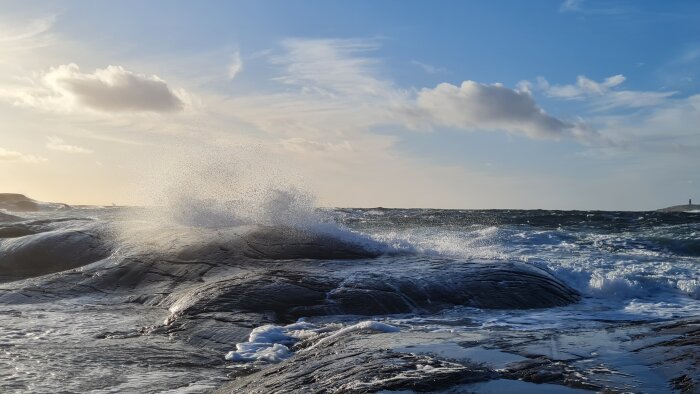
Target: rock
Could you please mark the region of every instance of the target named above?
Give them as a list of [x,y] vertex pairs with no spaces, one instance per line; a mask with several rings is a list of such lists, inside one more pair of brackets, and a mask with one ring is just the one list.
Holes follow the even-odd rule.
[[5,209],[9,211],[22,212],[27,212],[38,211],[40,208],[39,204],[34,200],[29,198],[22,194],[10,193],[0,193],[0,209]]
[[565,305],[577,301],[580,295],[544,271],[539,272],[519,263],[489,263],[455,264],[446,269],[424,263],[405,267],[403,272],[376,273],[372,268],[372,260],[357,260],[350,266],[339,261],[334,264],[330,262],[320,269],[316,262],[293,261],[276,263],[273,269],[251,261],[241,265],[248,269],[226,278],[191,286],[164,299],[160,304],[169,308],[172,314],[165,321],[170,331],[186,339],[201,342],[220,342],[209,337],[216,334],[200,323],[215,316],[219,320],[235,321],[240,316],[246,316],[252,327],[270,323],[291,323],[302,317],[337,315],[356,315],[373,316],[414,312],[418,313],[433,312],[459,305],[490,309],[513,308],[517,309],[540,308]]
[[24,224],[12,224],[10,225],[0,225],[0,238],[15,238],[30,235],[36,234],[37,232],[31,228]]
[[[700,367],[700,319],[691,319],[657,324],[654,329],[637,336],[637,340],[653,341],[652,344],[636,349],[636,352],[646,359],[651,361],[667,371],[667,375],[671,375],[670,385],[682,393],[697,393],[700,388],[700,381],[697,372]],[[654,338],[668,338],[669,336],[673,338],[659,341]]]
[[0,258],[0,276],[18,279],[44,275],[86,265],[106,257],[109,252],[97,234],[75,230],[57,230],[16,238],[2,240]]
[[683,205],[678,205],[665,208],[656,210],[659,212],[700,212],[700,204],[685,204]]
[[11,222],[22,220],[22,218],[18,217],[19,216],[11,215],[6,213],[0,212],[0,223]]
[[286,227],[261,227],[244,235],[245,242],[244,255],[251,258],[260,259],[353,259],[378,257],[380,253],[365,246],[328,235]]
[[674,389],[679,390],[680,393],[685,394],[697,393],[700,388],[696,382],[689,376],[684,374],[675,378],[671,379],[671,384]]
[[240,377],[218,389],[215,393],[232,393],[236,392],[257,393],[283,392],[288,393],[369,393],[381,390],[396,390],[433,391],[460,384],[470,383],[488,380],[496,376],[495,372],[485,367],[473,364],[447,361],[429,356],[394,352],[377,346],[367,346],[367,341],[358,339],[363,334],[373,337],[380,342],[383,335],[366,330],[325,340],[322,345],[299,349],[295,356],[279,364],[273,365],[244,377]]

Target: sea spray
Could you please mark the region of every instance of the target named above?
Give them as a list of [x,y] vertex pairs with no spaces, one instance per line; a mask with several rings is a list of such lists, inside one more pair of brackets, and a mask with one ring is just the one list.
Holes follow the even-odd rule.
[[179,239],[216,238],[227,232],[239,234],[261,226],[292,229],[330,237],[380,253],[392,249],[383,243],[339,224],[333,212],[317,208],[315,196],[301,177],[290,168],[272,158],[270,152],[258,147],[219,147],[211,146],[204,150],[197,148],[182,148],[159,160],[155,160],[150,172],[139,180],[143,195],[148,201],[148,208],[126,210],[120,228],[119,237],[122,245],[130,249],[161,249],[177,247]]

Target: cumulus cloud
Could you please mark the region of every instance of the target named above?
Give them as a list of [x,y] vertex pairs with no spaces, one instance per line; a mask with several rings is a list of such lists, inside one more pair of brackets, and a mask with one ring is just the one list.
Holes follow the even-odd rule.
[[21,153],[16,151],[7,150],[3,148],[0,148],[0,161],[15,161],[22,162],[35,163],[47,161],[47,159],[42,157],[26,154]]
[[[277,93],[227,99],[223,105],[234,109],[237,117],[271,134],[284,135],[281,145],[285,150],[297,152],[339,152],[349,148],[342,141],[353,140],[362,134],[371,133],[374,128],[392,125],[415,130],[434,130],[447,127],[467,131],[499,131],[540,139],[570,138],[586,144],[602,143],[603,138],[581,119],[563,120],[547,113],[538,105],[530,91],[532,83],[512,89],[499,84],[489,84],[467,81],[458,86],[447,83],[419,90],[398,88],[389,80],[380,76],[377,60],[369,55],[378,47],[375,40],[295,39],[282,42],[283,52],[266,55],[273,65],[281,67],[283,74],[273,80],[298,89]],[[618,82],[616,77],[602,84],[607,87]]]
[[239,51],[236,51],[233,55],[230,63],[227,68],[228,74],[228,78],[232,80],[243,70],[243,63]]
[[70,153],[92,153],[92,150],[87,149],[79,146],[73,145],[67,143],[62,139],[58,137],[54,136],[48,136],[46,146],[48,149]]
[[[531,95],[526,92],[510,89],[500,84],[484,84],[471,81],[464,81],[459,87],[445,82],[432,89],[423,89],[419,91],[416,103],[419,109],[423,111],[433,123],[445,126],[473,130],[504,130],[512,132],[518,132],[532,138],[557,138],[567,135],[575,129],[581,129],[575,124],[566,122],[549,115],[541,108],[537,104]],[[579,133],[586,133],[586,130],[578,130]]]
[[131,72],[120,66],[109,66],[104,69],[98,69],[93,73],[83,73],[76,64],[71,63],[53,68],[41,77],[40,88],[23,90],[16,95],[20,103],[46,109],[67,111],[84,108],[110,113],[119,112],[170,112],[182,110],[184,106],[183,98],[187,94],[183,91],[176,91],[170,88],[165,81],[154,75],[148,76]]

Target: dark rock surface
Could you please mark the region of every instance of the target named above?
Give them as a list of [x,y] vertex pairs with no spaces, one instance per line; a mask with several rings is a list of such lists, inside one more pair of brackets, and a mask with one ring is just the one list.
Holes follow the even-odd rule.
[[[671,386],[685,394],[700,393],[700,375],[696,372],[700,371],[700,320],[684,320],[675,322],[658,324],[650,331],[637,336],[638,340],[652,341],[651,344],[636,349],[637,353],[651,361],[661,369],[665,369]],[[666,337],[671,336],[673,338],[660,341],[653,339]]]
[[420,392],[432,392],[455,385],[483,381],[495,378],[497,374],[492,370],[483,366],[465,362],[461,363],[443,360],[431,356],[395,352],[377,347],[367,347],[367,341],[358,339],[360,335],[369,335],[377,341],[381,341],[383,334],[365,330],[327,340],[320,345],[304,349],[302,346],[292,360],[268,367],[244,377],[239,378],[217,390],[217,393],[352,393],[369,393],[381,390],[412,390]]
[[23,237],[23,236],[36,234],[37,232],[30,227],[23,224],[14,224],[5,226],[0,224],[0,238],[10,238]]
[[109,254],[109,250],[105,247],[98,234],[84,231],[72,230],[50,231],[37,234],[33,234],[2,241],[3,252],[0,256],[0,276],[18,279],[58,272],[85,265],[103,259]]
[[537,272],[518,263],[474,263],[451,267],[449,271],[424,263],[414,266],[405,266],[402,272],[379,274],[371,270],[371,261],[359,266],[356,261],[350,268],[341,262],[328,262],[321,272],[315,262],[304,263],[297,261],[289,264],[279,263],[273,267],[258,266],[252,271],[245,270],[225,279],[205,283],[171,295],[160,304],[171,308],[172,315],[165,321],[170,330],[187,339],[206,342],[210,336],[217,335],[209,326],[193,323],[213,318],[226,321],[237,321],[242,316],[253,317],[250,327],[270,323],[290,323],[304,316],[349,315],[373,316],[413,312],[420,313],[439,310],[457,305],[465,305],[490,309],[508,308],[523,309],[565,305],[577,301],[579,297],[576,292],[544,272]]
[[0,212],[0,223],[8,222],[12,222],[17,221],[23,219],[19,217],[18,216],[12,215],[6,213]]
[[357,244],[327,235],[286,227],[261,227],[245,235],[244,256],[255,259],[353,259],[377,257],[382,253]]
[[[179,312],[184,315],[194,315],[202,312],[223,311],[263,312],[275,314],[280,321],[289,321],[301,316],[340,314],[378,315],[419,311],[434,311],[459,304],[483,308],[541,308],[566,305],[580,299],[576,292],[545,271],[520,263],[477,261],[472,262],[416,261],[409,259],[392,269],[384,267],[380,272],[372,268],[377,262],[372,259],[357,259],[360,248],[354,245],[338,246],[339,254],[331,254],[333,248],[323,243],[325,238],[315,237],[313,243],[300,242],[299,232],[286,241],[278,234],[274,243],[260,243],[260,231],[200,243],[194,243],[166,252],[145,251],[124,257],[112,256],[107,263],[83,270],[77,274],[64,273],[58,282],[50,277],[42,280],[43,291],[70,294],[73,287],[78,285],[84,293],[87,287],[106,292],[127,292],[134,297],[155,293],[170,294],[179,289],[187,289],[186,295],[175,294],[169,302],[178,302],[178,297],[186,297],[188,307]],[[52,231],[3,241],[7,253],[0,257],[0,275],[28,277],[82,266],[105,258],[111,250],[100,234],[86,227],[82,230]],[[307,256],[305,260],[251,259],[247,245],[255,241],[257,253],[263,256]],[[335,259],[321,262],[311,260],[309,256],[317,257],[307,245],[317,245]],[[266,228],[265,239],[274,238]],[[350,265],[342,257],[355,259]]]

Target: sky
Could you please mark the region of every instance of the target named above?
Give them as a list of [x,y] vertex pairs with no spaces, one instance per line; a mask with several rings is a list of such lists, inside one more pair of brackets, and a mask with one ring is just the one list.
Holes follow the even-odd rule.
[[[269,1],[58,1],[0,1],[0,192],[20,192],[39,200],[83,204],[147,204],[142,185],[155,175],[221,159],[221,166],[239,166],[247,177],[295,178],[324,206],[393,207],[648,210],[700,199],[700,2],[583,0],[549,1]],[[213,182],[229,173],[208,171]]]

